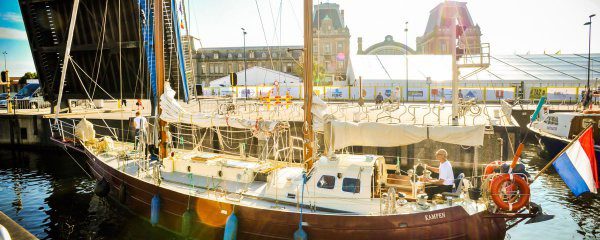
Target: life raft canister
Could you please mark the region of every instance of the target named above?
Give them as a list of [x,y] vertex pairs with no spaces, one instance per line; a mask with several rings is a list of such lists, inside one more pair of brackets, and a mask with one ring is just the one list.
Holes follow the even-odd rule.
[[497,161],[491,162],[487,164],[484,170],[484,176],[486,176],[494,173],[496,169],[500,167],[504,162],[499,160]]
[[[529,203],[530,195],[530,190],[529,186],[524,178],[518,175],[514,174],[501,174],[494,178],[491,183],[491,194],[493,202],[501,209],[505,211],[514,212],[519,210]],[[519,192],[518,196],[517,196],[510,196],[514,194],[506,194],[506,191],[516,192],[518,190]],[[505,183],[508,183],[510,187],[508,188],[504,187]],[[515,197],[518,197],[518,201],[514,202]],[[505,199],[506,195],[508,195],[508,199]]]

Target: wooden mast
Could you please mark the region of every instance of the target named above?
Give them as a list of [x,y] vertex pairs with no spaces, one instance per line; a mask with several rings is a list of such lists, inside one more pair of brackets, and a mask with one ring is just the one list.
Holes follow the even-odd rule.
[[311,111],[312,107],[313,79],[313,59],[312,18],[313,0],[305,0],[304,3],[304,74],[303,78],[304,80],[304,111],[303,134],[304,139],[303,150],[303,158],[307,172],[311,169],[314,161],[313,156],[314,137],[312,115]]
[[[154,0],[154,35],[155,65],[157,89],[156,97],[158,102],[160,101],[160,97],[164,92],[165,77],[164,72],[165,68],[164,57],[164,53],[163,38],[164,34],[163,21],[163,0]],[[166,148],[167,136],[166,127],[167,125],[165,121],[159,119],[159,117],[162,111],[159,103],[157,108],[157,113],[156,118],[159,124],[159,135],[160,139],[159,146],[159,157],[164,159],[167,155]]]

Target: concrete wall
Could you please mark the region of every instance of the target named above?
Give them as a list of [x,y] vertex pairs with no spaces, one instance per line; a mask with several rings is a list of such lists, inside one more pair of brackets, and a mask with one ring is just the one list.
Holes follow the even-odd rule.
[[52,146],[49,137],[49,127],[48,120],[41,117],[43,116],[33,115],[0,115],[0,145],[12,145],[22,147],[31,146],[29,147],[37,146],[48,147]]

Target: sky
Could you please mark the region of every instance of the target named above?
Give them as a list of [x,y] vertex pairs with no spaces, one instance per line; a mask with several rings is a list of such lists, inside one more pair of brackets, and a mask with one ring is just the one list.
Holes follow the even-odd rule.
[[[587,21],[590,14],[599,14],[594,20],[592,32],[592,52],[600,53],[600,0],[505,0],[501,1],[479,0],[466,1],[473,21],[481,27],[482,42],[490,43],[492,54],[554,53],[559,51],[563,54],[568,53],[588,53],[588,27],[583,25]],[[189,5],[189,32],[201,40],[195,44],[204,47],[227,47],[243,45],[242,26],[247,30],[246,46],[254,46],[303,45],[303,1],[299,0],[182,0]],[[386,35],[392,35],[396,41],[405,42],[404,23],[408,21],[408,44],[413,50],[416,46],[416,37],[423,35],[430,11],[442,0],[371,0],[367,1],[351,0],[337,0],[325,1],[313,0],[315,4],[326,2],[338,3],[345,12],[345,21],[350,30],[351,52],[356,52],[356,37],[363,37],[364,48],[383,40]],[[24,72],[35,71],[17,0],[0,0],[0,52],[7,51],[8,68],[12,76],[21,76]],[[3,58],[0,67],[4,69]]]

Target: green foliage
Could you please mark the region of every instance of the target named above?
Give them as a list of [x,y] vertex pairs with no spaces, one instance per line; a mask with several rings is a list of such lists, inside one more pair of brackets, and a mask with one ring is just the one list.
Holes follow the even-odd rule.
[[[324,82],[323,80],[325,77],[325,69],[323,64],[319,64],[315,61],[313,61],[313,82],[317,85],[325,85],[332,84],[329,82]],[[304,71],[303,66],[299,65],[295,65],[293,68],[293,74],[300,77],[301,78],[303,78],[303,73]]]
[[19,84],[23,85],[26,84],[28,79],[37,79],[37,73],[31,72],[26,72],[19,80]]

